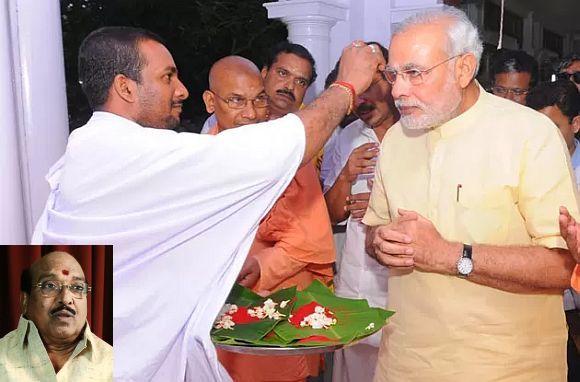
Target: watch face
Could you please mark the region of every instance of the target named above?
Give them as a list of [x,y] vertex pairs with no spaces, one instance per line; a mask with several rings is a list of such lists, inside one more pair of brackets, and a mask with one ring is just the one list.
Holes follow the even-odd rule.
[[459,274],[464,275],[468,275],[472,272],[473,268],[473,263],[471,259],[462,257],[463,258],[460,258],[457,264],[457,267]]

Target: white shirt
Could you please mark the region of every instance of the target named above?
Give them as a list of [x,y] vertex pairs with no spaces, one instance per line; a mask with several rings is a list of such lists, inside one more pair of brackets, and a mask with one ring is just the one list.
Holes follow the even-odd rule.
[[64,157],[51,169],[48,178],[52,191],[34,237],[44,243],[77,244],[114,244],[114,321],[115,381],[230,381],[229,377],[218,361],[209,333],[214,319],[224,302],[245,259],[259,223],[290,182],[302,159],[305,143],[303,124],[298,117],[291,114],[271,122],[232,129],[215,136],[184,133],[142,127],[133,122],[110,113],[96,112],[88,123],[71,134]]
[[[387,281],[388,273],[387,268],[381,265],[375,260],[366,254],[365,247],[365,236],[366,232],[365,225],[349,216],[347,220],[346,238],[343,247],[339,249],[341,253],[340,262],[337,267],[338,272],[335,278],[335,290],[337,295],[350,298],[364,298],[368,300],[370,305],[384,308],[387,304]],[[341,130],[331,145],[327,147],[321,167],[326,174],[323,185],[324,192],[328,191],[334,184],[353,150],[366,143],[380,143],[373,129],[366,126],[362,120],[357,120]],[[357,193],[370,192],[367,180],[374,178],[373,174],[368,175],[360,174],[350,189],[353,194]],[[380,332],[363,341],[378,348],[380,343]]]

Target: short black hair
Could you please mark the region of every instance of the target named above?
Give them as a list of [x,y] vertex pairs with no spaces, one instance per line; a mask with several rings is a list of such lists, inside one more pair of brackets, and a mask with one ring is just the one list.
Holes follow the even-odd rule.
[[328,89],[329,86],[336,81],[338,74],[338,62],[337,65],[330,71],[325,80],[325,84],[323,88]]
[[32,276],[30,268],[27,268],[22,271],[20,279],[20,290],[25,293],[29,295],[31,294],[32,284]]
[[[386,48],[381,44],[375,41],[366,41],[365,44],[368,45],[374,45],[378,46],[384,58],[386,63],[388,63],[389,53],[387,48]],[[336,63],[333,69],[329,75],[334,72],[334,78],[332,82],[328,83],[329,79],[328,75],[325,84],[325,88],[327,88],[331,83],[335,81],[338,74],[340,59],[336,62]],[[384,73],[381,73],[382,77],[386,80],[386,77]]]
[[374,45],[378,46],[382,53],[385,60],[385,62],[389,63],[388,62],[389,54],[388,52],[388,49],[384,47],[381,43],[374,41],[366,41],[365,44],[368,45]]
[[309,86],[316,80],[317,76],[315,61],[313,57],[309,51],[303,46],[299,44],[291,43],[287,41],[283,41],[273,46],[266,58],[263,65],[266,68],[270,68],[277,60],[279,55],[285,53],[289,54],[293,54],[301,58],[306,60],[310,63],[312,72],[311,77],[309,80]]
[[514,73],[523,72],[530,73],[531,77],[530,82],[530,87],[535,86],[538,76],[538,64],[535,59],[524,51],[520,50],[500,49],[495,54],[492,59],[491,76],[494,82],[496,74],[507,73]]
[[121,74],[139,83],[141,82],[141,71],[146,63],[139,51],[139,42],[146,40],[152,40],[164,45],[164,41],[157,35],[145,29],[122,26],[104,27],[91,32],[83,41],[79,49],[78,64],[79,81],[92,109],[97,111],[107,101],[109,90],[116,75]]
[[566,70],[572,63],[576,61],[580,61],[580,54],[576,53],[571,53],[562,59],[559,64],[558,68],[558,72],[562,72]]
[[576,86],[570,81],[566,79],[562,79],[555,82],[549,82],[540,84],[534,88],[527,94],[526,105],[536,110],[540,110],[546,107],[553,106],[557,106],[560,111],[572,122],[573,118],[580,115],[580,94]]

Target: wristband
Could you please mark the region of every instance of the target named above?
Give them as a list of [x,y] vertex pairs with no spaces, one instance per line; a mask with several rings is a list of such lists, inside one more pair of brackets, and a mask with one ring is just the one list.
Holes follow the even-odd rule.
[[329,88],[333,87],[337,87],[343,89],[347,91],[349,95],[349,107],[347,113],[347,115],[351,114],[354,109],[356,97],[356,93],[353,86],[349,83],[342,81],[337,81],[335,82],[329,86]]

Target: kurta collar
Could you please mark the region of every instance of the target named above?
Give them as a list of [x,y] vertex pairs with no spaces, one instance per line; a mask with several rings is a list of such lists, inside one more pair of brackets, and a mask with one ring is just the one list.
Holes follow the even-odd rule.
[[98,123],[102,123],[108,121],[123,122],[125,125],[133,127],[144,128],[134,121],[116,114],[110,112],[100,111],[94,111],[92,115],[87,124]]
[[[21,316],[17,327],[18,339],[18,343],[21,350],[24,350],[25,345],[29,344],[33,344],[37,346],[41,346],[46,350],[36,326],[32,321]],[[90,349],[94,348],[93,343],[95,340],[94,336],[90,330],[88,322],[86,322],[82,335],[69,359],[72,359],[82,352],[88,345]],[[89,356],[92,362],[93,355],[91,351]]]
[[363,128],[361,130],[362,135],[367,137],[377,142],[379,141],[378,138],[378,137],[373,128],[365,123],[361,120]]
[[475,117],[476,119],[477,112],[485,97],[490,96],[477,81],[478,80],[474,80],[477,85],[479,90],[479,94],[477,99],[475,103],[467,110],[456,117],[448,121],[435,129],[438,130],[442,138],[447,138],[456,135],[460,133],[471,126],[471,123]]

